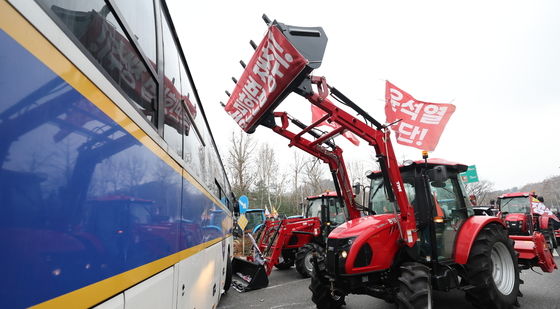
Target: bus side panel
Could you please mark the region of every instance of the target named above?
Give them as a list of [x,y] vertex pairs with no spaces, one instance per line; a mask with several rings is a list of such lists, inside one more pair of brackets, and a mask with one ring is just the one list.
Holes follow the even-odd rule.
[[125,309],[151,309],[155,308],[162,309],[173,309],[173,274],[174,266],[160,273],[131,288],[124,293],[125,305]]
[[93,309],[125,309],[124,304],[125,304],[124,297],[124,293],[122,293],[92,308]]
[[[208,197],[200,192],[200,188],[183,179],[181,173],[123,128],[131,120],[110,118],[93,103],[47,67],[5,32],[0,29],[0,90],[2,94],[0,106],[0,248],[5,254],[0,254],[0,263],[4,269],[2,281],[11,283],[0,290],[0,308],[23,308],[43,302],[120,274],[133,272],[136,280],[142,280],[143,273],[135,272],[142,266],[169,256],[224,234],[218,223],[225,213],[220,213]],[[181,188],[183,181],[188,192],[186,199],[191,206],[181,215]],[[89,83],[78,70],[69,68],[69,74],[76,74],[74,79]],[[129,281],[119,279],[111,296],[120,292],[119,285]],[[95,291],[89,294],[94,305],[99,297]],[[81,299],[85,303],[91,300]]]

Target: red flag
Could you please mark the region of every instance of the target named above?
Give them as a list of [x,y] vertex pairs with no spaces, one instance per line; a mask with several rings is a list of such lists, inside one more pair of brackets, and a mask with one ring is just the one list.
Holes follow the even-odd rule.
[[400,144],[417,148],[424,150],[433,151],[436,147],[440,137],[449,119],[455,110],[454,104],[443,104],[423,102],[415,99],[409,94],[403,91],[387,81],[386,84],[386,102],[385,109],[387,121],[389,123],[402,119],[392,127],[396,130],[397,142]]
[[[312,116],[312,120],[311,120],[313,123],[317,121],[326,114],[325,112],[318,107],[312,104],[311,107]],[[345,130],[344,130],[342,135],[355,145],[358,146],[360,142],[358,138],[352,133]],[[320,123],[319,122],[318,126],[328,126],[332,128],[336,129],[340,126],[339,125],[335,123],[330,123],[326,121],[324,121]]]

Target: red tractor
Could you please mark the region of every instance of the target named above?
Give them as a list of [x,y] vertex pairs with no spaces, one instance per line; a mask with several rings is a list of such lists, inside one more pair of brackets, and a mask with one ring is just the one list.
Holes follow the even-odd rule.
[[319,195],[307,197],[308,202],[304,211],[304,217],[308,218],[315,217],[320,218],[321,226],[321,233],[320,237],[316,237],[311,241],[298,248],[295,254],[295,262],[296,270],[304,277],[310,277],[313,271],[312,258],[313,254],[324,254],[326,246],[326,240],[331,231],[339,225],[347,221],[348,216],[345,208],[341,203],[340,197],[334,191],[328,191]]
[[304,211],[304,216],[277,220],[266,220],[258,232],[253,249],[253,255],[246,258],[235,258],[233,264],[233,271],[237,276],[235,284],[236,289],[244,291],[261,288],[268,285],[268,278],[273,266],[281,270],[286,270],[295,265],[298,272],[304,277],[309,277],[313,271],[312,258],[313,254],[324,254],[327,235],[337,226],[346,221],[345,209],[341,206],[340,199],[335,192],[325,192],[325,193],[307,198],[308,202]]
[[536,232],[542,233],[551,248],[557,248],[557,241],[555,234],[556,227],[560,222],[559,218],[549,209],[545,206],[543,198],[538,196],[535,193],[523,192],[512,193],[504,194],[498,197],[498,204],[500,211],[499,215],[504,219],[510,235],[532,235]]
[[[432,290],[462,289],[466,292],[468,300],[479,308],[510,308],[516,304],[520,285],[518,259],[512,241],[508,237],[504,222],[499,217],[475,216],[469,208],[458,174],[467,170],[465,165],[439,160],[424,160],[399,167],[391,142],[391,123],[384,126],[335,88],[327,84],[325,77],[311,76],[312,70],[320,66],[327,39],[321,27],[294,27],[265,18],[270,29],[247,66],[225,108],[245,131],[251,133],[261,124],[289,140],[289,146],[295,146],[328,164],[333,177],[336,190],[348,214],[348,221],[335,228],[328,236],[326,255],[316,255],[310,288],[313,302],[320,308],[339,308],[348,294],[366,294],[396,303],[400,308],[432,308]],[[373,176],[369,206],[356,203],[344,161],[342,149],[334,143],[334,137],[349,131],[373,147],[381,171]],[[324,116],[310,125],[306,125],[285,112],[273,111],[290,92],[296,92],[324,112]],[[317,129],[325,121],[335,129],[327,133]],[[329,95],[351,110],[352,114],[330,102]],[[539,247],[552,258],[542,262],[555,264],[551,254],[537,241],[533,247]],[[250,94],[259,99],[251,105]],[[546,265],[545,271],[556,266]]]

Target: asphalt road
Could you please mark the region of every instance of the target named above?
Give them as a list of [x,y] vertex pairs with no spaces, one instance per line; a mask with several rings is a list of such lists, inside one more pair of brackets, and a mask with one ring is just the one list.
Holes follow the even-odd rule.
[[[270,282],[268,288],[243,293],[239,293],[232,288],[227,294],[223,295],[219,305],[218,309],[259,308],[272,308],[276,309],[293,308],[315,308],[311,298],[311,293],[308,288],[311,279],[302,279],[293,267],[292,269],[283,271],[274,270],[269,278]],[[521,291],[524,296],[519,299],[521,308],[548,309],[560,309],[560,269],[550,274],[539,274],[529,270],[525,270],[520,274],[525,283],[521,285]],[[467,303],[463,292],[459,291],[447,292],[434,292],[434,304],[436,308],[470,309],[474,308]],[[346,309],[356,309],[361,308],[394,309],[394,306],[378,299],[363,295],[349,295],[346,299]],[[556,263],[560,266],[560,257],[555,257]]]

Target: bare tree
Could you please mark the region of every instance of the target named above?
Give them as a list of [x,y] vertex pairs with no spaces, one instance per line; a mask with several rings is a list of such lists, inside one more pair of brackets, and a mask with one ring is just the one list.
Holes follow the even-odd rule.
[[264,204],[264,199],[266,198],[268,206],[271,207],[272,205],[272,199],[271,195],[272,187],[276,180],[276,175],[278,171],[278,164],[275,157],[275,153],[272,147],[268,144],[262,144],[258,152],[257,156],[256,165],[257,163],[256,172],[257,185],[259,186],[261,204]]
[[230,177],[229,177],[232,181],[232,191],[238,196],[249,191],[253,178],[251,177],[254,166],[252,161],[253,153],[256,145],[251,136],[246,134],[240,130],[236,132],[232,132],[231,144],[228,153],[229,155],[227,160]]
[[290,166],[292,174],[292,182],[293,188],[292,197],[293,195],[292,202],[295,206],[296,205],[303,201],[304,196],[302,194],[300,186],[301,177],[303,172],[304,167],[306,162],[303,156],[297,151],[294,152],[293,161]]
[[485,180],[480,180],[482,181],[471,183],[464,184],[468,198],[472,195],[476,196],[476,200],[479,205],[484,205],[489,204],[490,199],[494,198],[490,194],[493,190],[494,185],[492,182]]
[[304,173],[306,177],[306,184],[308,188],[311,192],[307,192],[306,191],[307,195],[313,194],[317,194],[323,191],[321,185],[321,180],[323,177],[323,170],[321,167],[321,161],[315,158],[311,158],[305,161],[304,168]]

